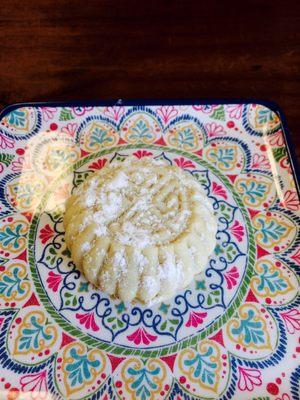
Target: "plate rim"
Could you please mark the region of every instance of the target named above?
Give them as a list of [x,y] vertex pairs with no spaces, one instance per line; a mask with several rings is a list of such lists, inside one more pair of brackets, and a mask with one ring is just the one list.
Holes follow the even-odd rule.
[[238,98],[209,98],[169,99],[120,99],[92,100],[41,101],[23,102],[12,103],[6,106],[0,111],[0,121],[9,113],[19,108],[26,107],[33,107],[35,108],[48,106],[49,107],[89,107],[104,106],[108,107],[117,106],[145,106],[174,105],[213,105],[242,104],[246,105],[253,104],[258,104],[266,107],[277,114],[280,120],[286,148],[291,165],[293,178],[294,180],[298,196],[300,197],[300,166],[297,159],[294,145],[290,130],[288,126],[285,114],[280,106],[276,102],[268,100],[253,98]]

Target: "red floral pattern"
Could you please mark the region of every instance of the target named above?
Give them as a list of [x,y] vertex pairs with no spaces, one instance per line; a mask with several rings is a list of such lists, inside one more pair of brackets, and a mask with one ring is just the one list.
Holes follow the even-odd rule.
[[143,328],[138,328],[137,330],[130,335],[127,336],[127,339],[137,345],[144,344],[144,345],[148,345],[152,342],[156,341],[157,338],[158,337],[149,333]]
[[113,106],[111,107],[105,107],[104,111],[103,112],[105,115],[111,118],[115,121],[118,121],[125,112],[125,108],[122,106]]
[[203,323],[204,319],[207,315],[207,313],[205,312],[199,312],[191,311],[188,320],[185,325],[188,327],[197,327],[201,324]]
[[62,275],[54,273],[53,271],[50,271],[48,275],[47,281],[49,289],[51,289],[54,291],[52,292],[57,292],[60,284],[63,278],[62,279]]
[[261,372],[257,369],[253,369],[244,367],[238,367],[239,373],[239,375],[238,386],[241,391],[253,391],[256,385],[257,386],[261,386],[262,382],[261,376]]
[[44,244],[48,241],[53,237],[55,233],[54,232],[48,223],[47,225],[43,226],[45,227],[41,229],[39,237],[42,243],[43,244]]
[[93,170],[99,170],[103,168],[106,164],[107,163],[107,159],[100,159],[96,161],[89,165],[89,168]]
[[222,187],[223,186],[217,184],[216,182],[212,182],[212,193],[216,195],[225,199],[226,201],[227,197],[226,189]]
[[266,155],[256,153],[253,155],[251,168],[256,169],[270,169],[270,164],[269,160]]
[[245,233],[244,228],[240,223],[239,221],[235,221],[233,225],[230,229],[231,232],[236,238],[239,242],[242,242],[243,238]]
[[21,387],[23,392],[27,393],[30,392],[34,392],[35,396],[38,395],[40,400],[41,399],[46,398],[48,390],[47,386],[46,375],[47,377],[47,373],[45,370],[40,372],[24,375],[20,380]]
[[282,203],[280,203],[281,205],[293,211],[296,211],[300,209],[300,205],[298,195],[296,191],[294,190],[287,190],[284,195],[284,199]]
[[144,157],[148,157],[153,155],[154,154],[150,152],[145,150],[139,150],[133,153],[133,154],[136,158],[140,159]]
[[80,324],[85,326],[85,328],[90,329],[94,330],[92,331],[97,331],[100,329],[98,325],[96,324],[93,311],[90,313],[86,313],[82,314],[78,313],[76,314],[76,318],[78,319]]
[[62,127],[61,132],[62,132],[70,136],[71,137],[75,137],[78,126],[78,124],[76,123],[68,123],[66,126]]
[[216,122],[211,122],[213,123],[209,123],[205,124],[205,126],[207,133],[209,137],[215,137],[222,136],[226,134],[225,130],[223,126],[215,123]]
[[224,278],[225,278],[228,290],[231,290],[237,284],[239,277],[239,273],[236,266],[234,266],[228,271],[224,274]]
[[176,107],[172,106],[162,106],[156,109],[157,113],[162,119],[164,123],[168,123],[171,119],[176,117],[178,114],[178,110]]
[[187,160],[182,157],[178,158],[175,158],[174,160],[178,167],[185,169],[194,168],[195,168],[195,164],[194,164],[189,160]]
[[287,330],[290,334],[294,334],[295,332],[300,330],[300,311],[294,308],[294,309],[289,310],[281,313],[281,317],[282,317],[285,323]]

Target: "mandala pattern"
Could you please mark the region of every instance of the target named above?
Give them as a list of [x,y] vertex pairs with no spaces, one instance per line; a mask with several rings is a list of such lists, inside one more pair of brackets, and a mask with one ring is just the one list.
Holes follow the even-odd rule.
[[[299,303],[300,227],[300,203],[279,117],[267,107],[256,104],[108,107],[23,107],[15,109],[3,117],[0,123],[0,260],[0,391],[10,398],[24,392],[28,398],[59,399],[203,399],[230,399],[234,398],[291,400],[299,395],[299,352],[300,314]],[[204,189],[214,208],[218,221],[217,242],[214,253],[205,269],[191,284],[172,299],[149,308],[115,300],[93,288],[76,269],[65,244],[62,217],[66,198],[86,177],[108,164],[130,157],[152,157],[170,165],[176,165],[190,173]]]

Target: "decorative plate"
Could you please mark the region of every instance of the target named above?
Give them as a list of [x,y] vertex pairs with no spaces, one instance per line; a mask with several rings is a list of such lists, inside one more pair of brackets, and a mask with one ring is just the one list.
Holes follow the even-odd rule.
[[[299,275],[300,255],[299,236],[300,204],[279,112],[261,104],[143,105],[120,105],[77,106],[23,105],[10,107],[3,113],[0,128],[0,258],[0,397],[11,399],[103,399],[136,400],[241,399],[266,399],[287,400],[300,398],[300,370],[299,363],[300,341]],[[185,169],[204,187],[218,217],[217,245],[204,273],[200,274],[187,289],[180,292],[171,300],[149,308],[120,302],[94,289],[76,269],[65,246],[62,216],[65,199],[89,174],[116,160],[124,160],[131,155],[138,158],[152,157]]]

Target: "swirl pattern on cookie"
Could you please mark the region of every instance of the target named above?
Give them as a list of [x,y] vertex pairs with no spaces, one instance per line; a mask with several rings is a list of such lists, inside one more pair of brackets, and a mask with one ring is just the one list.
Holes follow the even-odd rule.
[[73,195],[67,200],[64,218],[66,244],[77,267],[82,270],[87,280],[105,292],[126,301],[137,300],[147,304],[154,303],[173,296],[177,290],[186,287],[197,273],[203,270],[215,246],[217,225],[211,204],[201,187],[190,174],[175,166],[168,166],[147,158],[139,160],[130,159],[120,163],[110,164],[94,174],[73,191]]

